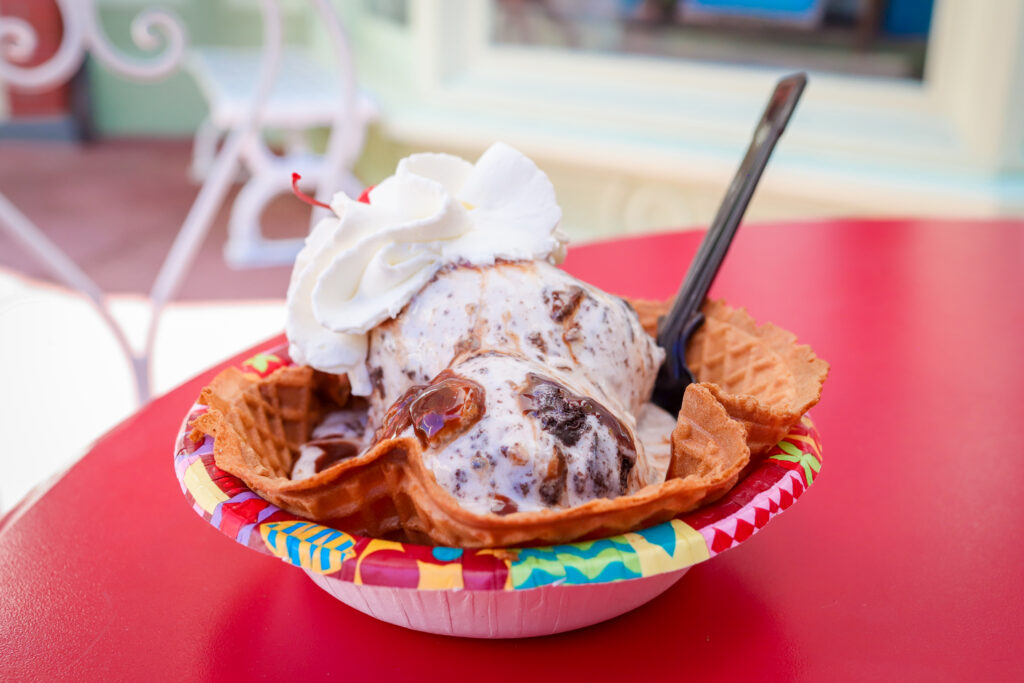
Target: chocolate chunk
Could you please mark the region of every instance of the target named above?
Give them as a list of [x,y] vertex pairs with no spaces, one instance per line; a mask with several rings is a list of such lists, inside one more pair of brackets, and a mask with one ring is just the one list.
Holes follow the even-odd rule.
[[[620,486],[618,492],[613,492],[608,472],[597,469],[598,457],[598,433],[593,433],[592,452],[587,465],[586,479],[573,478],[573,486],[578,494],[582,494],[587,480],[591,481],[597,496],[625,492],[627,479],[636,459],[636,447],[632,437],[624,425],[603,405],[592,399],[574,394],[555,380],[532,373],[528,373],[526,387],[520,392],[519,403],[524,413],[534,417],[542,429],[550,433],[565,446],[572,447],[578,444],[583,435],[592,429],[588,418],[592,416],[615,440],[620,464],[619,473]],[[558,469],[551,471],[545,481],[557,481]],[[563,476],[559,491],[567,487]],[[554,496],[554,488],[549,495]]]
[[464,469],[460,468],[455,471],[454,476],[456,482],[454,492],[457,496],[462,496],[462,488],[468,478],[467,473]]
[[613,492],[608,477],[609,472],[599,463],[598,457],[599,453],[597,440],[595,439],[591,444],[591,456],[587,461],[587,473],[592,486],[594,495],[600,497],[609,497]]
[[567,479],[568,469],[566,459],[563,451],[556,446],[554,456],[550,462],[545,478],[538,491],[541,499],[546,505],[553,507],[563,503],[563,498],[567,491]]
[[583,472],[577,470],[573,475],[573,489],[578,496],[582,496],[585,492],[587,479]]
[[628,457],[628,453],[624,453],[620,451],[619,456],[620,466],[619,473],[620,495],[625,493],[628,489],[628,480],[631,472],[635,465],[635,453],[632,458]]
[[518,511],[518,507],[516,503],[509,498],[501,494],[494,494],[493,498],[490,504],[490,509],[492,513],[503,516]]
[[379,395],[383,395],[384,391],[383,382],[383,371],[382,367],[377,366],[375,367],[371,367],[369,371],[369,376],[372,384]]
[[556,290],[549,293],[545,292],[544,299],[550,306],[550,318],[556,322],[562,323],[576,314],[585,294],[584,290],[577,286],[572,286],[566,290]]
[[542,429],[550,433],[566,446],[572,447],[578,442],[587,427],[587,411],[584,403],[587,399],[573,400],[573,395],[561,385],[533,373],[527,374],[528,388],[521,393],[519,400],[523,412],[536,418]]
[[590,477],[594,495],[597,497],[608,497],[611,492],[611,488],[608,483],[604,471],[594,470]]
[[532,332],[527,337],[527,341],[538,349],[541,354],[547,354],[547,344],[542,334],[538,332]]

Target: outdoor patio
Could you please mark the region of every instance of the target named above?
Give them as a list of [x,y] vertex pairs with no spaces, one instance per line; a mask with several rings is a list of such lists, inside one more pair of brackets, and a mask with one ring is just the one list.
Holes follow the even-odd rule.
[[[192,150],[187,140],[158,141],[126,139],[83,145],[54,142],[0,142],[0,188],[111,295],[112,312],[137,347],[143,343],[150,310],[145,296],[198,189],[187,177]],[[6,434],[31,434],[31,446],[19,458],[18,467],[7,467],[0,477],[0,510],[13,504],[32,487],[76,460],[85,446],[136,409],[131,371],[106,325],[85,298],[59,284],[8,235],[0,231],[0,356],[6,359],[0,370],[0,421]],[[227,208],[220,212],[174,303],[163,312],[153,359],[153,391],[157,396],[203,369],[283,329],[283,298],[290,272],[289,266],[237,270],[226,266],[221,253],[226,236]],[[302,236],[308,222],[308,207],[288,196],[272,204],[265,215],[266,232],[275,236]]]

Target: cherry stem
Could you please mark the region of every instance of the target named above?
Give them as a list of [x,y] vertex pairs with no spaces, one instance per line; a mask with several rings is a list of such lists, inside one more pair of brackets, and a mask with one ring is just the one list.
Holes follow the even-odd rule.
[[320,201],[299,189],[298,183],[301,179],[301,175],[296,172],[292,172],[292,186],[293,192],[297,198],[312,206],[321,207],[327,209],[331,209],[330,205]]

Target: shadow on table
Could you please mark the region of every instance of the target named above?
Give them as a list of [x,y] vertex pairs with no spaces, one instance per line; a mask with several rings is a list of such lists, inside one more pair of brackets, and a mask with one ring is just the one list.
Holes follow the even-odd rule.
[[[755,593],[746,578],[727,561],[712,561],[694,568],[662,596],[619,618],[577,631],[546,637],[515,640],[485,640],[454,638],[411,631],[373,619],[329,597],[296,569],[282,565],[266,591],[238,604],[238,614],[223,614],[215,642],[232,643],[230,656],[213,658],[204,674],[217,679],[251,669],[252,674],[275,676],[311,670],[326,671],[332,666],[347,676],[369,675],[402,678],[458,680],[470,675],[491,681],[526,678],[541,680],[566,673],[583,680],[625,677],[625,681],[647,675],[653,681],[669,672],[680,677],[697,674],[709,677],[737,671],[737,657],[749,668],[751,661],[763,663],[767,670],[794,670],[794,649],[776,647],[788,641],[768,604]],[[561,661],[560,670],[531,671],[531,662]],[[313,631],[313,637],[302,641],[291,640],[290,633]],[[252,626],[242,639],[236,631],[242,622]]]

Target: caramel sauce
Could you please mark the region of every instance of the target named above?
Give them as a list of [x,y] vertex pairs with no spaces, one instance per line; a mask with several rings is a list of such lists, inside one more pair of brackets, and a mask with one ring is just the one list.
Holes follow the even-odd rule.
[[375,441],[393,438],[411,425],[424,447],[437,447],[449,442],[476,423],[485,413],[485,390],[478,382],[456,375],[452,370],[443,370],[429,384],[412,386],[390,407],[375,435]]
[[516,503],[508,497],[501,494],[494,494],[491,502],[490,509],[492,513],[502,516],[513,513],[518,511],[518,507]]

